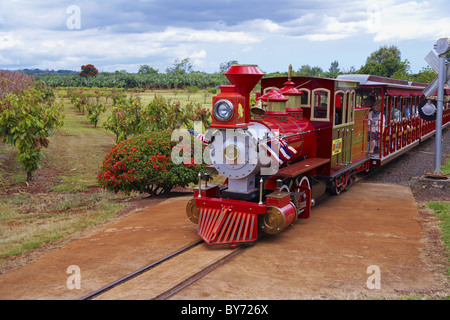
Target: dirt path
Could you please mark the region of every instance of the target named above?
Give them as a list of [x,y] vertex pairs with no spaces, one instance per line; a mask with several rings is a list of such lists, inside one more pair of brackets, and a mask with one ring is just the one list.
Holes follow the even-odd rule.
[[[446,259],[442,254],[443,247],[434,237],[436,230],[425,225],[433,220],[432,214],[424,212],[420,213],[408,187],[383,184],[362,183],[338,197],[331,197],[313,209],[312,215],[309,219],[300,221],[280,235],[264,238],[245,254],[238,257],[227,265],[178,294],[173,299],[275,299],[350,299],[369,298],[434,297],[448,296],[450,292],[445,274]],[[379,287],[368,277],[375,275],[373,270],[379,270]]]
[[[329,198],[314,208],[310,219],[300,221],[277,236],[266,237],[233,261],[223,266],[176,295],[173,299],[329,299],[375,297],[393,298],[407,296],[440,297],[449,295],[447,279],[444,275],[447,263],[442,253],[443,249],[435,239],[430,238],[429,226],[435,225],[432,215],[419,212],[409,187],[385,184],[360,183],[340,196]],[[0,274],[0,299],[77,299],[196,240],[196,226],[190,223],[185,216],[184,209],[187,197],[169,199],[154,206],[134,214],[87,237],[73,242],[58,250],[51,251],[19,269]],[[370,276],[366,271],[372,265],[380,271],[380,288],[368,289],[367,282]],[[66,272],[70,266],[78,266],[80,273],[80,289],[70,289],[71,273]],[[385,200],[380,201],[375,195]]]

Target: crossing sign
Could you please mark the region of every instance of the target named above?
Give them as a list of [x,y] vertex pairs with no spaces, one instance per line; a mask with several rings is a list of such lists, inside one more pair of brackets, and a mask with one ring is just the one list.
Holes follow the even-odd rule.
[[[439,59],[431,50],[425,58],[426,62],[432,67],[435,72],[439,74]],[[436,76],[436,77],[423,91],[424,95],[427,96],[432,96],[437,91],[438,87],[438,76]],[[450,82],[450,64],[448,64],[446,70],[446,82]]]
[[437,57],[432,51],[427,55],[425,59],[438,74],[438,75],[423,91],[425,97],[429,97],[437,91],[437,98],[436,96],[437,105],[433,106],[428,99],[424,99],[425,103],[419,106],[419,113],[424,119],[427,116],[436,116],[436,126],[435,139],[436,137],[435,165],[434,174],[438,175],[442,174],[440,167],[442,147],[442,124],[443,112],[444,90],[444,86],[446,82],[449,83],[450,75],[450,65],[446,67],[444,54],[450,50],[450,42],[449,38],[440,38],[433,47],[440,57]]
[[435,51],[436,51],[439,55],[444,54],[450,49],[450,39],[448,38],[442,38],[438,40],[434,46]]

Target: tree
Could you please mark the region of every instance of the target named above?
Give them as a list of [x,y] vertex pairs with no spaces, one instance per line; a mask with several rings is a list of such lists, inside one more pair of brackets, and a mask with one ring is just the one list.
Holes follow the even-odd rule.
[[187,99],[189,102],[190,95],[193,94],[197,93],[198,91],[198,87],[196,86],[190,86],[186,88]]
[[231,66],[231,65],[236,64],[238,64],[238,61],[234,60],[230,60],[232,61],[225,62],[220,64],[219,69],[219,71],[223,73],[227,71]]
[[411,76],[409,80],[415,81],[418,82],[429,83],[433,81],[437,75],[437,73],[429,66],[422,68],[420,72]]
[[85,77],[90,77],[98,75],[98,69],[93,66],[95,65],[89,64],[81,66],[82,71],[79,74],[80,76]]
[[402,62],[400,50],[395,46],[381,46],[379,49],[371,53],[367,59],[365,65],[361,67],[357,73],[362,74],[368,74],[381,76],[386,77],[392,77],[395,73],[400,74],[408,72],[407,68],[409,64],[407,60]]
[[381,63],[386,59],[390,58],[394,58],[396,60],[400,62],[401,60],[401,55],[400,50],[395,46],[393,45],[389,47],[385,46],[382,46],[377,50],[371,53],[369,57],[367,58],[366,63],[372,62]]
[[154,69],[154,68],[147,65],[141,65],[139,69],[138,74],[142,74],[157,75],[159,71],[160,70]]
[[192,63],[191,63],[189,58],[184,58],[186,59],[180,60],[178,57],[174,62],[174,63],[173,67],[169,68],[166,69],[166,73],[177,74],[185,74],[191,72],[192,72]]
[[331,78],[336,78],[340,73],[341,75],[340,67],[339,69],[339,64],[337,60],[336,60],[332,62],[331,63],[330,67],[326,75]]
[[0,101],[0,137],[6,143],[16,146],[18,153],[17,158],[24,167],[27,174],[27,181],[32,180],[32,173],[36,171],[40,166],[44,155],[42,149],[48,147],[49,143],[48,137],[52,134],[54,129],[63,125],[63,102],[57,103],[54,92],[51,88],[41,83],[37,83],[33,86],[25,89],[18,93],[10,93],[4,96]]
[[391,78],[399,79],[404,80],[410,80],[411,76],[410,69],[411,71],[410,63],[407,59],[404,61],[400,62],[400,66],[391,76]]
[[324,74],[322,69],[319,67],[318,66],[312,67],[308,65],[304,65],[300,67],[296,75],[300,76],[313,77],[320,77]]

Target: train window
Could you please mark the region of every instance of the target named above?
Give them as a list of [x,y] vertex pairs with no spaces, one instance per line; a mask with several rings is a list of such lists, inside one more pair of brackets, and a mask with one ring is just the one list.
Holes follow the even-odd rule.
[[329,115],[330,95],[330,91],[326,89],[315,89],[312,93],[312,112],[311,110],[312,115],[311,119],[318,121],[329,121]]
[[303,93],[301,96],[300,107],[305,107],[309,108],[310,106],[310,90],[308,89],[303,88],[299,89],[300,92],[304,92]]
[[342,124],[345,123],[346,109],[347,101],[346,97],[347,95],[342,91],[337,91],[335,94],[335,103],[334,101],[335,108],[334,121],[334,125],[337,126]]
[[352,91],[348,92],[347,109],[347,115],[346,119],[347,123],[353,123],[354,121],[354,113],[356,102],[356,93],[353,89]]

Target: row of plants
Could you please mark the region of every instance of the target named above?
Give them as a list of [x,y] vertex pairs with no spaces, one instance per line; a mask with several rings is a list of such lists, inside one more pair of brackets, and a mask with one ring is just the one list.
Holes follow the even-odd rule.
[[84,77],[77,74],[67,74],[49,73],[35,74],[36,78],[54,87],[86,87],[129,88],[160,89],[170,89],[185,88],[191,86],[202,88],[211,87],[215,87],[222,84],[228,84],[229,82],[223,74],[219,73],[208,74],[200,72],[193,72],[180,75],[175,73],[153,74],[137,74],[117,71],[114,73],[102,72],[90,77]]
[[[108,110],[108,115],[103,124],[104,128],[116,134],[116,143],[105,157],[98,174],[98,182],[105,189],[115,192],[123,192],[127,194],[134,192],[147,193],[151,195],[157,195],[171,190],[175,187],[184,187],[190,184],[198,182],[198,173],[206,171],[205,164],[194,164],[194,137],[189,143],[178,139],[172,140],[173,131],[180,128],[191,128],[195,121],[200,121],[205,129],[211,123],[211,115],[209,109],[203,108],[200,103],[190,102],[182,106],[180,102],[157,95],[147,104],[143,104],[140,97],[120,90],[86,92],[79,90],[67,90],[67,96],[80,114],[92,115],[96,107],[102,107],[101,112]],[[177,155],[186,151],[188,156],[182,164],[173,163],[172,156],[175,148],[179,148]]]
[[116,142],[119,142],[134,134],[144,133],[149,131],[168,130],[173,130],[182,127],[191,127],[195,121],[200,121],[206,129],[211,122],[211,113],[209,108],[204,108],[200,103],[190,102],[183,106],[177,101],[157,95],[147,104],[143,104],[140,96],[129,94],[121,90],[108,90],[104,91],[98,90],[91,91],[75,90],[71,88],[67,90],[67,97],[75,107],[82,115],[86,115],[91,122],[96,127],[102,113],[110,111],[109,115],[103,125],[104,128],[113,132],[116,136]]

